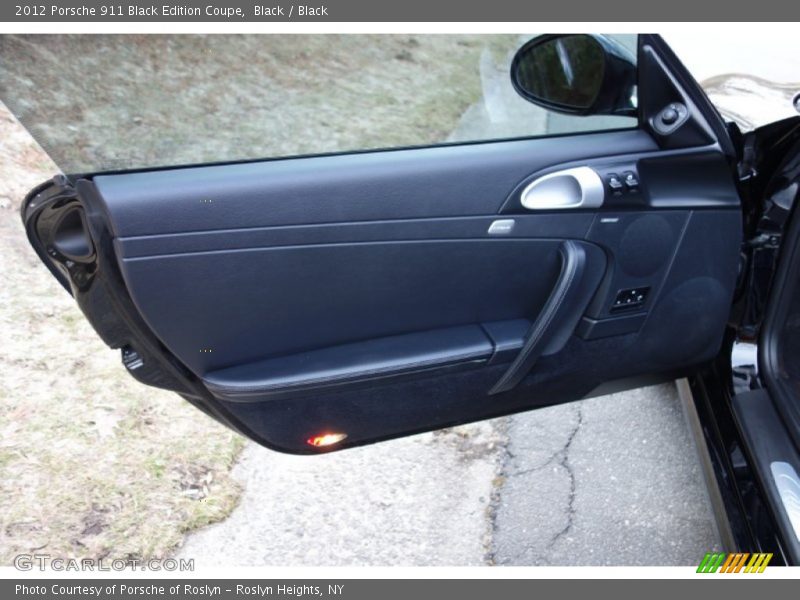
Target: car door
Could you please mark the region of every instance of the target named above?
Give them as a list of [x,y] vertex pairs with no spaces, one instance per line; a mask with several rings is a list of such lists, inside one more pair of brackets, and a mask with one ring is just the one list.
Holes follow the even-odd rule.
[[[735,153],[723,122],[692,78],[658,36],[639,36],[636,71],[631,73],[605,38],[584,36],[584,42],[603,48],[602,88],[591,109],[553,100],[540,102],[561,114],[611,114],[626,102],[638,125],[627,129],[375,151],[60,176],[32,191],[21,209],[29,239],[42,260],[74,298],[105,343],[121,351],[123,366],[141,383],[175,391],[198,408],[265,446],[290,453],[324,452],[574,400],[682,375],[717,355],[737,280],[742,218],[735,179]],[[552,50],[575,36],[548,36],[527,50]],[[552,86],[545,71],[535,71],[533,90]],[[525,96],[525,81],[515,78],[518,91]]]

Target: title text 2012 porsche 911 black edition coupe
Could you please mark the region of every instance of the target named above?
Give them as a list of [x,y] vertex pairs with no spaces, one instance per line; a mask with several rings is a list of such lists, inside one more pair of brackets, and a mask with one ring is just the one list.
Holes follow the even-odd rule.
[[634,127],[433,146],[59,176],[30,192],[21,211],[31,244],[109,346],[121,350],[123,366],[141,383],[175,391],[199,409],[255,441],[279,451],[312,455],[687,376],[718,511],[725,515],[726,539],[740,551],[775,553],[774,563],[800,564],[800,277],[800,216],[794,208],[800,184],[800,117],[780,121],[745,134],[725,120],[659,35],[641,35],[632,49],[600,35],[543,35],[521,46],[511,63],[511,82],[518,95],[556,115],[629,117]]

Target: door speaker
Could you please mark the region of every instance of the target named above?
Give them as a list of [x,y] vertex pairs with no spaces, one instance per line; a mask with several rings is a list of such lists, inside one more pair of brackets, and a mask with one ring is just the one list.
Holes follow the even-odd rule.
[[696,277],[683,282],[663,296],[651,312],[641,336],[647,347],[646,354],[659,364],[677,367],[701,361],[712,357],[716,352],[721,340],[730,304],[730,299],[721,283],[712,277]]
[[622,235],[616,257],[619,267],[629,276],[639,278],[646,277],[655,273],[668,261],[676,244],[675,236],[669,223],[663,216],[651,214],[639,217],[631,221]]

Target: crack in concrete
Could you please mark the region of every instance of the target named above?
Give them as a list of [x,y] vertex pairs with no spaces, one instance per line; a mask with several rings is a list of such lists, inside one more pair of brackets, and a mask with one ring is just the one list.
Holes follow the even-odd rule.
[[[491,542],[486,556],[496,564],[523,565],[572,564],[688,564],[698,549],[719,544],[707,508],[697,498],[704,498],[703,482],[697,475],[696,456],[686,450],[685,440],[689,439],[676,393],[670,386],[659,386],[603,399],[582,401],[532,415],[516,415],[508,419],[509,447],[494,489]],[[650,470],[650,462],[667,451],[676,457],[677,464],[671,464],[658,481],[649,481],[644,474]],[[631,445],[646,441],[648,445],[631,460]],[[597,539],[606,539],[608,544],[598,549]],[[496,461],[496,474],[501,465]]]
[[554,460],[556,460],[563,450],[560,450],[554,453],[543,462],[535,466],[515,471],[506,475],[508,478],[521,476],[535,472],[540,470],[552,464]]
[[[540,470],[552,464],[554,460],[562,456],[571,444],[574,437],[582,423],[582,412],[579,406],[577,413],[578,417],[578,422],[575,427],[568,435],[564,445],[549,456],[542,462],[534,466],[502,474],[507,478],[516,477],[532,473]],[[506,444],[506,450],[507,462],[516,462],[517,456],[510,448],[510,444]],[[562,467],[563,458],[558,462]]]
[[[495,479],[492,494],[487,508],[488,530],[487,550],[485,558],[487,564],[496,564],[495,547],[495,537],[498,532],[497,527],[497,517],[506,481],[511,478],[520,476],[538,471],[550,465],[555,461],[565,470],[569,478],[569,490],[566,513],[567,521],[566,525],[551,538],[547,545],[548,550],[553,548],[558,541],[572,529],[576,513],[575,505],[577,494],[576,477],[572,466],[569,461],[569,452],[576,437],[583,425],[583,412],[579,403],[576,410],[577,419],[574,427],[570,430],[562,447],[553,453],[545,460],[535,466],[509,472],[509,466],[517,460],[517,455],[511,450],[511,441],[506,437],[505,442],[501,444],[501,452],[498,462],[499,467]],[[524,547],[508,561],[512,564],[516,564],[522,556],[528,552],[531,548]],[[507,436],[510,420],[504,422],[503,428]]]
[[578,404],[577,415],[577,422],[560,452],[561,456],[559,463],[565,470],[569,478],[570,486],[567,507],[567,524],[548,542],[548,548],[552,549],[558,541],[572,529],[576,515],[575,502],[577,493],[575,473],[569,461],[569,451],[577,434],[581,428],[583,423],[583,412],[581,406]]
[[508,433],[508,425],[511,418],[504,418],[498,422],[498,429],[502,435],[502,440],[498,444],[497,471],[492,483],[492,489],[486,509],[487,525],[484,547],[485,551],[484,562],[488,565],[496,564],[494,548],[497,529],[497,517],[501,499],[501,491],[508,476],[506,469],[507,465],[513,458],[510,448],[510,441]]

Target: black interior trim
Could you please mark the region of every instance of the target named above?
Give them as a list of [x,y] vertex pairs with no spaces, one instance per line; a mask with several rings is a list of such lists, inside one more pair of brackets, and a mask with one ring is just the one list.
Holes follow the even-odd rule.
[[[598,265],[605,263],[605,256],[597,247],[581,242],[568,240],[561,243],[559,250],[561,265],[561,271],[551,294],[526,336],[523,346],[509,368],[488,393],[492,395],[507,391],[514,387],[530,372],[538,358],[544,354],[552,354],[559,351],[572,333],[595,292],[605,270]],[[592,262],[589,256],[593,251],[596,257]]]
[[[322,244],[403,241],[434,239],[475,239],[487,236],[487,231],[497,215],[491,214],[482,216],[420,219],[407,219],[294,225],[290,226],[256,227],[207,231],[192,231],[117,238],[114,243],[120,259],[132,259],[212,251]],[[567,214],[557,213],[520,215],[515,222],[512,238],[584,238],[594,219],[593,214],[588,212]]]
[[557,277],[559,239],[511,239],[488,236],[482,239],[370,242],[248,249],[121,260],[122,271],[141,312],[168,348],[199,376],[238,365],[376,338],[493,321],[535,317],[546,299]]
[[785,232],[777,267],[769,292],[769,298],[759,338],[759,353],[760,371],[772,398],[798,448],[800,448],[800,402],[797,395],[798,383],[796,377],[790,377],[786,364],[791,363],[796,364],[799,359],[791,354],[784,356],[787,339],[795,336],[796,326],[790,323],[791,315],[797,313],[797,306],[800,296],[800,285],[798,285],[797,269],[800,262],[800,210],[796,199],[795,206],[789,218],[789,222]]
[[290,393],[300,393],[355,384],[402,375],[468,364],[474,367],[486,364],[493,354],[495,347],[483,329],[477,324],[373,339],[265,360],[211,372],[202,379],[213,394],[228,400],[265,400]]
[[[682,368],[714,355],[730,302],[740,227],[738,199],[730,181],[713,169],[710,189],[695,184],[702,171],[686,171],[681,187],[668,187],[669,176],[683,177],[670,160],[690,153],[680,148],[663,152],[644,130],[631,130],[549,138],[257,162],[93,176],[92,192],[109,223],[118,265],[137,310],[162,345],[162,352],[191,371],[214,405],[258,441],[289,452],[309,453],[308,436],[327,427],[349,434],[343,448],[583,397],[605,382]],[[643,286],[653,291],[637,309],[649,316],[640,331],[624,328],[607,337],[584,340],[566,318],[536,362],[513,389],[486,398],[514,358],[554,288],[559,274],[558,247],[576,243],[598,258],[588,269],[586,300],[593,308],[590,317],[602,326],[620,289]],[[513,215],[513,227],[499,235],[489,228],[513,190],[533,174],[573,163],[619,167],[619,156],[631,157],[634,170],[642,158],[663,157],[654,168],[655,199],[649,194],[649,175],[642,179],[638,193],[615,197],[598,210],[523,212]],[[680,202],[653,208],[650,202],[678,189]],[[693,154],[720,155],[716,148],[693,148]],[[673,323],[691,323],[691,331],[679,330]],[[695,319],[701,297],[703,318]]]
[[[692,118],[699,130],[697,134],[706,136],[718,144],[722,152],[729,160],[733,160],[736,154],[724,120],[700,85],[662,37],[657,34],[639,34],[639,70],[640,74],[639,93],[644,120],[649,120],[672,100],[667,97],[659,97],[658,91],[649,88],[659,76],[668,78],[678,94],[685,96],[693,111]],[[663,70],[660,72],[652,66],[647,68],[643,59],[645,55],[652,55],[654,51],[657,56],[657,61]],[[682,135],[676,140],[680,143],[686,143],[686,138]],[[650,130],[658,137],[657,132]]]
[[[602,207],[594,210],[596,214],[612,210],[651,209],[703,209],[739,206],[739,198],[733,183],[730,167],[716,144],[695,148],[683,148],[667,150],[655,153],[617,154],[586,160],[578,160],[547,167],[532,173],[520,182],[511,192],[500,209],[501,214],[525,215],[531,212],[521,204],[521,194],[531,182],[548,174],[570,168],[588,166],[597,172],[606,182],[606,196]],[[609,173],[619,174],[627,171],[633,171],[638,174],[640,186],[632,193],[626,192],[616,193],[607,186]]]
[[546,167],[577,160],[606,157],[611,153],[648,153],[659,149],[650,136],[643,131],[631,130],[599,134],[417,149],[317,157],[111,175],[97,175],[92,179],[105,203],[116,238],[184,232],[331,223],[477,216],[497,213],[504,200],[522,179]]

